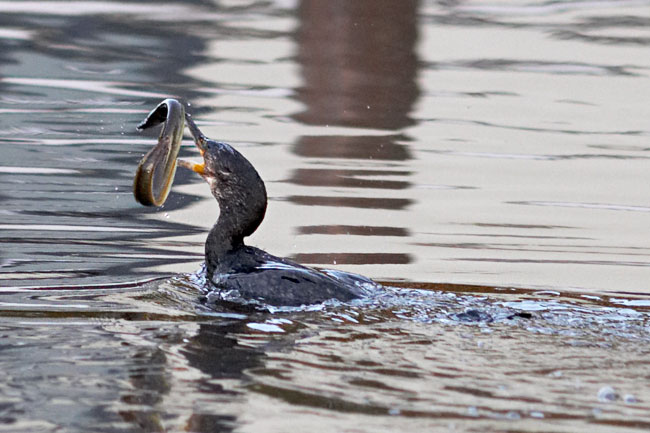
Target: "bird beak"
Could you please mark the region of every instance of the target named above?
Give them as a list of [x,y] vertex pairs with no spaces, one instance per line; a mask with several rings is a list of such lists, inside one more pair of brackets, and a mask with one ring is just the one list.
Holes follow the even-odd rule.
[[190,161],[182,159],[179,159],[177,162],[179,166],[189,169],[199,174],[199,175],[204,176],[205,174],[205,164],[203,163],[197,163]]
[[[206,143],[207,139],[205,135],[201,132],[194,122],[190,114],[185,113],[185,119],[187,124],[194,139],[196,145],[201,155],[204,156],[206,149]],[[178,160],[178,165],[191,170],[197,173],[203,177],[205,176],[205,163],[196,163],[191,161],[183,160]]]
[[206,150],[206,144],[207,138],[199,129],[194,122],[190,114],[186,113],[185,116],[186,121],[192,135],[195,141],[195,144],[199,150],[202,156],[203,156]]

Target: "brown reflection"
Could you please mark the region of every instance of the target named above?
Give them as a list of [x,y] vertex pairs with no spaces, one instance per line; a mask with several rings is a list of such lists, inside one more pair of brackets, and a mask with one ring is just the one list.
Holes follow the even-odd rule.
[[412,158],[407,146],[398,142],[409,140],[403,135],[389,135],[387,136],[305,136],[300,138],[294,149],[294,153],[301,156],[309,157],[387,160],[404,161]]
[[162,402],[164,397],[170,390],[168,373],[166,372],[167,358],[164,352],[158,348],[145,348],[136,352],[132,359],[134,365],[130,371],[129,378],[133,388],[132,392],[121,397],[121,401],[134,409],[118,411],[122,419],[138,432],[164,432],[162,411],[152,409]]
[[350,187],[355,188],[401,189],[405,189],[410,186],[410,182],[393,180],[386,180],[382,178],[374,179],[361,179],[358,177],[399,176],[407,175],[411,172],[405,171],[371,170],[329,169],[306,169],[305,168],[295,170],[292,177],[289,182],[299,185],[306,186]]
[[399,253],[300,253],[291,257],[300,263],[315,264],[338,264],[336,265],[349,264],[359,265],[366,264],[407,264],[412,262],[411,255]]
[[413,203],[412,199],[389,198],[359,197],[345,197],[323,196],[301,196],[296,195],[287,197],[289,201],[295,204],[301,205],[316,206],[348,207],[359,208],[381,209],[402,210]]
[[304,226],[298,227],[298,233],[307,235],[314,234],[343,235],[376,236],[390,236],[405,237],[410,235],[406,228],[396,227],[370,226],[335,225],[314,225],[312,226]]
[[[226,411],[215,413],[215,400],[224,403],[236,400],[242,393],[225,388],[219,381],[223,379],[241,380],[244,376],[244,371],[263,366],[265,354],[256,349],[240,345],[235,335],[248,331],[247,321],[201,323],[196,334],[191,335],[175,330],[161,330],[154,337],[158,344],[169,345],[168,352],[180,354],[187,363],[167,354],[159,347],[147,347],[137,351],[133,357],[129,375],[132,391],[122,396],[120,400],[132,409],[119,410],[119,414],[133,432],[163,432],[172,431],[167,425],[183,420],[182,430],[198,433],[229,432],[236,428],[237,416]],[[163,403],[167,400],[172,402],[179,396],[202,403],[190,411],[170,411]],[[174,380],[175,372],[185,372],[190,366],[204,374],[191,380]]]
[[301,25],[296,36],[299,49],[297,60],[301,64],[305,85],[298,93],[298,99],[307,106],[305,111],[294,116],[299,121],[310,124],[324,124],[391,129],[397,129],[414,123],[409,116],[412,106],[418,95],[418,89],[415,81],[417,64],[414,48],[417,38],[416,15],[418,0],[333,0],[325,2],[313,0],[303,0],[298,10]]

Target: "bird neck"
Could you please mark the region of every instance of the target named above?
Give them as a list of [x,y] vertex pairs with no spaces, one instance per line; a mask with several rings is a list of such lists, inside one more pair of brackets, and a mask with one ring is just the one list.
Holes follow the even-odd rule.
[[217,195],[220,211],[219,218],[210,231],[205,246],[206,266],[210,280],[215,272],[220,273],[228,272],[233,264],[228,259],[230,254],[235,252],[244,245],[244,238],[254,233],[261,223],[264,217],[267,205],[267,197],[264,185],[260,179],[260,184],[255,188],[233,194]]

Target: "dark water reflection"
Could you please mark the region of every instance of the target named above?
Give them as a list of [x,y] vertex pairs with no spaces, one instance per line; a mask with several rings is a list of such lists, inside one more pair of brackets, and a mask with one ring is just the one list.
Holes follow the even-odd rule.
[[412,159],[408,146],[402,142],[408,141],[408,137],[401,135],[391,136],[329,136],[301,137],[294,147],[293,152],[301,157],[320,158],[343,158],[356,160],[370,158],[376,160],[403,161]]
[[331,234],[346,235],[375,236],[408,236],[408,232],[405,228],[393,227],[369,226],[357,226],[335,225],[323,225],[321,226],[307,226],[299,227],[299,232],[302,234]]
[[508,425],[524,431],[536,430],[543,422],[573,431],[611,431],[618,428],[648,429],[648,392],[638,379],[648,367],[649,320],[647,300],[632,309],[620,299],[602,299],[471,286],[416,285],[417,289],[388,290],[362,303],[297,310],[280,314],[217,312],[202,308],[192,279],[184,278],[123,290],[85,292],[52,290],[5,293],[0,324],[2,380],[2,421],[12,431],[87,431],[89,427],[103,431],[285,431],[288,425],[302,429],[314,424],[335,431],[362,422],[367,430],[387,428],[448,429],[451,424],[489,431]]
[[299,49],[297,58],[305,83],[298,91],[297,98],[307,106],[307,110],[294,116],[300,121],[311,124],[397,129],[411,124],[415,121],[408,116],[418,96],[418,88],[415,79],[417,68],[415,45],[417,38],[417,1],[366,0],[353,2],[337,0],[324,3],[314,0],[301,1],[297,11],[300,26],[296,38]]
[[[167,2],[0,2],[0,430],[13,432],[294,431],[569,431],[576,432],[645,431],[650,428],[648,374],[650,248],[647,244],[649,153],[647,57],[648,2],[479,2],[371,1],[218,3],[198,0]],[[363,302],[269,313],[208,309],[201,303],[200,276],[191,274],[202,260],[204,237],[218,212],[202,181],[181,170],[163,209],[145,209],[134,202],[130,188],[135,167],[156,136],[135,133],[135,126],[160,99],[172,96],[192,103],[189,109],[209,136],[233,142],[261,171],[271,199],[266,221],[250,242],[309,264],[336,267],[400,284]],[[189,141],[180,156],[197,157]]]
[[299,205],[316,206],[343,207],[399,210],[404,209],[412,203],[410,199],[388,198],[360,197],[351,197],[339,196],[335,197],[325,196],[291,196],[287,198],[292,202]]

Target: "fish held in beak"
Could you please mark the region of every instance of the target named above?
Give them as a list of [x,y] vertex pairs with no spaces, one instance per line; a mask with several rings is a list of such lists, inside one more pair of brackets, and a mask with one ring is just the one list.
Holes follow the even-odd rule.
[[177,158],[183,135],[185,116],[185,110],[182,104],[174,99],[166,99],[150,112],[142,123],[136,129],[143,130],[163,123],[163,128],[158,139],[158,143],[143,157],[138,166],[134,179],[133,190],[136,201],[145,206],[160,206],[164,204],[171,189],[177,165]]

